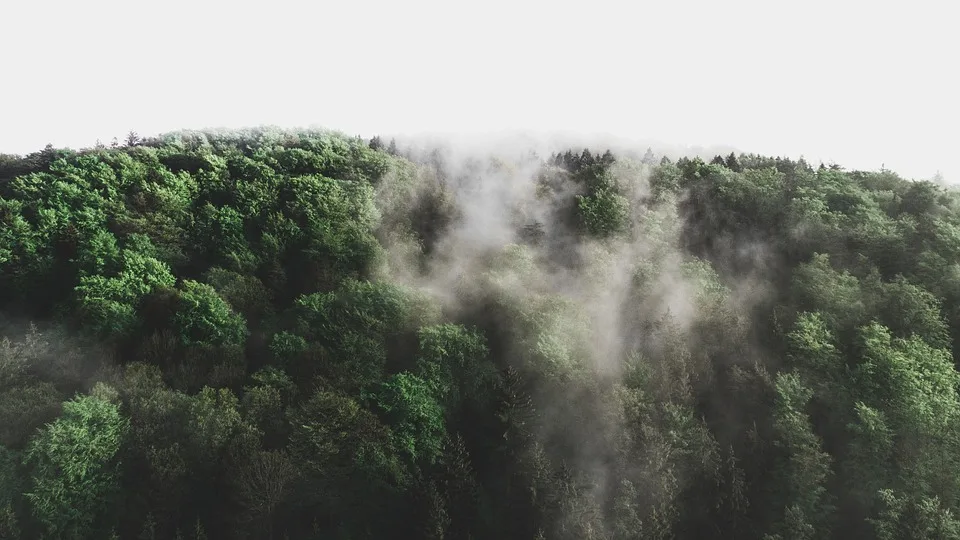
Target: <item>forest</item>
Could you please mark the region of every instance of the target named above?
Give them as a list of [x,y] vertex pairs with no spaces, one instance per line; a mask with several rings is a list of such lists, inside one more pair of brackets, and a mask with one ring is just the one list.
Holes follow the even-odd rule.
[[184,131],[77,150],[49,147],[27,155],[0,155],[0,539],[415,539],[446,540],[823,539],[960,539],[960,357],[960,192],[932,181],[744,153],[706,159],[594,148],[502,155],[414,149],[377,137],[367,140],[333,131],[266,128]]

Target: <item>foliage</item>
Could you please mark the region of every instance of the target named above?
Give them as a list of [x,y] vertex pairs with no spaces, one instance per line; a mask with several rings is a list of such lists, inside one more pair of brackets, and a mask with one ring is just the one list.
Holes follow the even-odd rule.
[[99,516],[110,507],[109,502],[117,487],[117,457],[126,434],[127,422],[116,405],[92,396],[81,396],[65,403],[63,416],[39,430],[31,442],[25,455],[25,463],[32,470],[30,485],[25,493],[34,515],[49,535],[62,538],[85,538],[92,532],[91,528]]
[[246,323],[242,316],[234,312],[212,286],[190,280],[184,280],[179,296],[179,308],[174,318],[174,323],[184,344],[238,345],[243,343],[247,333]]
[[655,538],[960,538],[960,351],[960,191],[931,182],[906,180],[889,171],[851,171],[784,158],[734,153],[709,159],[574,148],[550,155],[461,160],[453,152],[324,131],[264,127],[235,131],[184,131],[76,151],[49,147],[25,156],[0,155],[0,538],[389,538],[620,539]]

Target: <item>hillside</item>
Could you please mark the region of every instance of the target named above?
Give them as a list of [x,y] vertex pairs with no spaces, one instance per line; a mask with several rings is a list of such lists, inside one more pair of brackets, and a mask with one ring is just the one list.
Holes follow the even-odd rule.
[[494,156],[443,151],[413,153],[381,138],[366,141],[320,130],[295,132],[266,128],[227,132],[182,132],[80,151],[48,148],[26,156],[0,157],[0,538],[582,539],[727,538],[735,539],[960,538],[960,382],[955,351],[960,334],[960,193],[929,182],[747,154],[676,160],[640,151],[633,157],[590,147],[542,156],[522,149]]

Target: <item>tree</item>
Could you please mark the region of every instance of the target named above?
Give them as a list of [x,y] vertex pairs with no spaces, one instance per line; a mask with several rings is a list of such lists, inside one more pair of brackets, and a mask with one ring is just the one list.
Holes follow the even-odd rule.
[[299,255],[293,262],[299,267],[297,292],[311,292],[331,289],[344,277],[362,278],[371,270],[380,254],[380,247],[372,232],[381,215],[374,204],[374,191],[369,183],[343,181],[313,176],[291,178],[280,194],[285,214],[299,230],[294,239],[299,245]]
[[240,464],[235,473],[233,480],[237,488],[237,494],[240,502],[250,519],[256,522],[261,522],[266,531],[267,538],[272,540],[274,536],[274,514],[278,506],[285,500],[291,483],[297,475],[297,468],[285,451],[261,451],[254,454],[246,461]]
[[444,324],[421,328],[418,332],[420,350],[417,365],[417,374],[433,388],[434,396],[442,403],[455,407],[463,397],[476,401],[484,400],[498,379],[492,364],[484,361],[488,352],[484,336],[475,330],[470,330],[460,325]]
[[608,167],[614,163],[616,159],[612,152],[608,148],[600,158],[599,161],[604,167]]
[[203,208],[195,226],[195,243],[198,248],[202,247],[203,251],[196,256],[208,258],[213,265],[221,265],[230,270],[241,272],[247,272],[256,267],[256,258],[252,252],[245,236],[243,216],[235,209],[229,206],[216,207],[208,202]]
[[[405,288],[385,283],[374,283],[349,279],[343,281],[337,290],[303,296],[297,299],[290,315],[295,322],[295,333],[322,348],[329,353],[339,355],[339,363],[311,367],[313,373],[322,366],[325,375],[340,384],[343,389],[357,389],[380,380],[386,366],[388,342],[406,330],[412,330],[422,306],[418,299]],[[293,341],[286,340],[289,345],[294,345]]]
[[736,172],[742,172],[742,167],[735,153],[731,152],[724,160],[724,165],[729,169]]
[[172,287],[176,281],[167,265],[156,259],[130,250],[124,250],[122,256],[123,269],[115,277],[105,277],[101,275],[90,275],[81,277],[79,285],[75,289],[80,314],[93,332],[105,336],[121,336],[131,331],[137,325],[136,308],[142,298],[159,288]]
[[949,348],[951,344],[948,326],[941,312],[941,303],[934,295],[920,287],[911,283],[901,276],[897,276],[892,282],[881,285],[881,298],[879,309],[880,319],[897,337],[908,338],[915,335],[921,338],[933,347],[939,349]]
[[882,412],[897,436],[889,471],[897,476],[897,487],[910,497],[937,496],[949,506],[960,500],[960,486],[953,478],[956,471],[960,471],[960,455],[956,451],[960,438],[960,398],[958,391],[960,376],[954,368],[949,351],[933,348],[917,336],[906,339],[894,339],[888,330],[876,322],[861,328],[859,350],[862,359],[853,372],[853,386],[859,389],[864,403]]
[[187,411],[189,422],[188,434],[196,456],[202,461],[210,462],[219,457],[222,451],[228,448],[233,437],[242,426],[239,401],[232,391],[226,388],[215,389],[210,387],[205,387],[190,399]]
[[831,264],[830,255],[816,254],[809,263],[804,263],[798,266],[794,273],[792,289],[797,307],[802,310],[817,310],[832,332],[850,331],[864,322],[867,311],[866,299],[857,277],[846,271],[836,270]]
[[49,535],[59,538],[78,539],[90,537],[93,524],[113,508],[111,496],[116,494],[118,475],[118,454],[128,431],[128,420],[122,416],[117,405],[92,396],[80,396],[63,404],[63,416],[38,431],[27,449],[25,463],[31,471],[30,484],[25,494],[34,515]]
[[878,540],[893,540],[903,538],[931,538],[960,539],[960,523],[949,508],[944,508],[937,498],[923,498],[919,500],[911,500],[903,496],[898,496],[893,490],[885,489],[878,494],[883,506],[878,516],[868,520],[873,527]]
[[[154,525],[161,537],[164,531],[172,532],[181,522],[190,491],[189,481],[192,475],[195,460],[191,458],[191,448],[194,444],[189,433],[192,418],[190,414],[191,396],[166,388],[160,369],[156,366],[135,362],[125,367],[120,391],[130,416],[129,449],[128,473],[125,477],[125,492],[132,498],[142,500],[156,521]],[[145,526],[141,521],[136,521],[135,527],[140,530]]]
[[625,197],[608,188],[601,188],[591,195],[585,196],[578,196],[578,207],[582,221],[587,232],[592,235],[603,238],[625,231],[628,225],[630,209],[629,202]]
[[272,366],[268,366],[253,374],[250,378],[256,383],[244,387],[242,406],[245,418],[263,432],[265,443],[271,447],[282,446],[285,442],[289,431],[285,416],[285,410],[292,404],[298,392],[293,380],[284,371]]
[[243,316],[236,313],[230,307],[217,293],[214,288],[209,285],[190,280],[184,280],[179,296],[179,305],[174,320],[182,343],[189,345],[206,344],[215,345],[242,345],[248,332]]
[[22,490],[22,480],[19,475],[18,466],[21,456],[0,444],[0,538],[20,538],[21,534],[18,517],[13,509],[18,505]]
[[62,400],[61,395],[53,384],[47,381],[28,384],[23,384],[0,392],[0,445],[13,449],[22,449],[35,431],[46,423],[55,419],[60,412]]
[[939,196],[943,193],[943,189],[934,182],[926,181],[912,183],[907,191],[902,195],[901,204],[902,211],[917,216],[922,216],[932,214],[937,206]]
[[376,408],[387,420],[392,427],[397,447],[415,462],[421,461],[432,465],[442,452],[446,436],[444,421],[444,410],[433,395],[429,384],[415,375],[407,373],[402,373],[390,376],[370,397]]
[[848,427],[851,434],[847,459],[841,467],[852,497],[862,513],[866,513],[873,505],[880,491],[890,485],[893,453],[894,449],[894,434],[884,413],[861,402],[854,404],[856,419]]
[[812,396],[811,390],[807,388],[795,373],[779,374],[776,383],[777,396],[774,412],[775,443],[783,452],[783,460],[777,472],[777,500],[781,502],[783,515],[777,526],[784,537],[812,538],[826,536],[830,516],[833,510],[826,484],[832,473],[831,468],[832,459],[830,455],[822,451],[820,438],[813,432],[808,416],[803,411]]
[[374,414],[360,406],[359,402],[335,392],[320,390],[289,414],[293,430],[289,447],[292,456],[298,463],[302,476],[291,496],[305,512],[315,520],[315,530],[367,536],[379,533],[383,536],[400,533],[409,521],[409,497],[404,492],[411,479],[410,472],[401,461],[399,449],[394,446],[392,432]]

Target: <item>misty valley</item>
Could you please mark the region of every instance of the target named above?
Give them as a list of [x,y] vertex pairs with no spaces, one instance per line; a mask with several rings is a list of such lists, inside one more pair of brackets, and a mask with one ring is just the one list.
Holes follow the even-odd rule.
[[910,538],[960,539],[960,382],[956,352],[960,329],[960,191],[934,181],[746,153],[712,156],[663,155],[650,148],[487,148],[352,137],[334,131],[263,129],[183,131],[78,150],[48,147],[27,155],[0,155],[0,539],[319,539],[546,540]]

